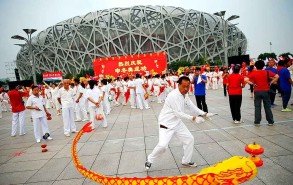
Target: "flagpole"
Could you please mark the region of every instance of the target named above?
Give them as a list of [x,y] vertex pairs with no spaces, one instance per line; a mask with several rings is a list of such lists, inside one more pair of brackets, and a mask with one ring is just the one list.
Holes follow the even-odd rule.
[[271,48],[272,44],[270,41],[269,45],[270,43],[270,54],[272,52]]

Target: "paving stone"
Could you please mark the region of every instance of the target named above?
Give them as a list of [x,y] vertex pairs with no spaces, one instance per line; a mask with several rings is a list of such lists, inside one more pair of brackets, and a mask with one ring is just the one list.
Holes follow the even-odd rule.
[[[82,174],[80,174],[76,168],[73,163],[73,161],[71,161],[68,165],[62,172],[58,177],[57,180],[66,179],[83,178]],[[90,156],[80,156],[79,158],[81,163],[85,168],[90,169],[96,158],[96,156],[92,156],[94,155]]]
[[242,142],[238,140],[231,140],[233,141],[228,141],[218,142],[218,144],[224,148],[227,152],[233,156],[245,156],[249,155],[245,152],[245,147],[246,145]]
[[231,157],[231,155],[227,152],[219,145],[216,143],[206,143],[208,144],[203,144],[195,145],[195,147],[207,162],[209,165],[223,161],[223,160]]
[[55,182],[53,181],[45,181],[43,182],[29,183],[24,184],[26,185],[51,185]]
[[59,159],[52,159],[47,162],[41,169],[28,180],[28,182],[49,181],[54,180],[58,179],[57,178],[63,170],[64,170],[71,160],[71,158],[61,158]]
[[92,166],[91,170],[99,173],[100,174],[112,176],[116,175],[118,170],[117,171],[120,161],[119,163],[120,159],[121,153],[109,153],[105,154],[102,154],[98,155],[93,165]]
[[121,129],[117,130],[114,130],[110,131],[109,136],[108,134],[107,140],[120,139],[124,139],[126,134],[126,129]]
[[146,158],[145,151],[133,151],[129,152],[123,152],[121,157],[119,166],[118,170],[118,174],[133,173],[140,172],[144,172],[145,170],[144,164],[146,160]]
[[220,130],[216,129],[214,130],[204,131],[204,133],[208,135],[210,137],[215,141],[218,142],[222,141],[235,140],[236,138],[231,135],[223,130],[219,129]]
[[52,184],[55,185],[69,185],[67,184],[74,185],[79,185],[83,183],[84,181],[83,177],[82,179],[74,179],[64,180],[56,181]]
[[255,178],[247,182],[241,183],[244,185],[265,185],[264,182],[263,182],[259,179],[256,177]]
[[50,152],[50,151],[43,153],[42,154],[41,149],[40,147],[40,152],[38,153],[25,153],[19,156],[17,156],[13,157],[10,161],[9,159],[8,163],[11,163],[25,161],[32,161],[45,160],[50,159],[55,155],[56,155],[57,152],[56,151],[54,152]]
[[[170,149],[175,160],[177,165],[179,168],[183,168],[185,166],[182,166],[182,160],[184,153],[183,146],[179,147],[170,147]],[[208,163],[205,160],[198,151],[194,148],[192,155],[192,161],[196,163],[198,165],[205,165]]]
[[275,163],[270,160],[271,159],[264,158],[264,167],[266,168],[260,167],[262,168],[258,168],[258,178],[262,181],[267,185],[288,185],[292,185],[293,180],[293,176],[292,173],[291,173]]
[[142,137],[138,138],[130,138],[125,140],[123,148],[123,152],[134,151],[141,150],[145,150],[145,147],[144,138]]
[[145,126],[144,129],[144,136],[158,136],[159,134],[159,128],[157,125],[156,127],[150,126]]
[[286,149],[293,152],[293,138],[291,138],[285,135],[275,135],[273,136],[269,136],[263,137],[266,139]]
[[293,155],[289,155],[285,156],[271,157],[270,159],[276,163],[289,171],[293,173]]
[[265,136],[276,135],[280,133],[276,131],[272,128],[274,127],[268,126],[261,126],[259,127],[252,126],[248,127],[244,127],[244,129],[248,130],[253,133],[259,136]]
[[175,168],[177,169],[160,170],[158,171],[152,171],[148,172],[149,176],[154,177],[160,177],[175,176],[180,176],[181,174],[179,170],[180,169]]
[[182,175],[198,174],[202,169],[209,167],[209,165],[199,165],[197,162],[198,166],[196,167],[185,167],[181,166],[179,169]]
[[158,136],[148,136],[150,137],[145,137],[145,143],[146,149],[151,150],[153,150],[158,143],[159,139]]
[[0,167],[0,173],[14,172],[29,171],[37,170],[44,166],[48,161],[49,160],[39,160],[37,161],[30,161],[20,162],[10,163],[2,164]]
[[102,148],[103,142],[101,141],[97,142],[90,142],[84,143],[84,144],[80,150],[79,149],[78,154],[79,156],[90,155],[94,155],[99,153],[101,148]]
[[196,132],[191,132],[194,137],[194,142],[195,146],[197,144],[210,143],[215,141],[204,132],[200,131]]
[[143,134],[143,127],[139,128],[128,128],[127,131],[125,138],[132,138],[141,137]]
[[[68,144],[58,152],[54,157],[55,158],[62,158],[71,157],[71,153],[72,145],[70,144]],[[77,149],[78,152],[84,144],[85,143],[77,143],[76,147]]]
[[108,136],[110,132],[108,131],[95,131],[91,136],[88,141],[89,142],[100,141],[104,141]]
[[239,139],[246,138],[258,137],[258,136],[249,131],[244,128],[238,127],[234,128],[225,129],[225,131],[237,138]]
[[124,142],[124,140],[107,140],[102,147],[101,151],[100,152],[101,154],[110,153],[120,153],[122,150]]
[[18,184],[23,184],[32,176],[38,171],[36,170],[32,170],[34,171],[28,171],[16,172],[8,173],[4,173],[0,175],[0,183],[1,185]]

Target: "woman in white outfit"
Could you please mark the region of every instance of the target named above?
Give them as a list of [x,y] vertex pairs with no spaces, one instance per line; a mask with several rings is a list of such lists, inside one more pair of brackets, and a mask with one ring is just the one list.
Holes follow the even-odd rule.
[[147,109],[151,109],[150,108],[146,99],[145,98],[146,91],[146,87],[145,87],[143,79],[142,80],[140,74],[136,74],[136,78],[134,82],[136,97],[136,99],[137,107],[141,109],[142,110],[144,106],[146,110]]
[[102,122],[104,128],[108,127],[107,126],[106,116],[105,115],[103,109],[102,103],[103,93],[101,89],[98,89],[100,88],[96,86],[97,82],[93,80],[90,80],[89,83],[90,90],[88,91],[86,96],[89,102],[89,106],[90,118],[92,129],[95,129],[95,126],[96,116],[100,114],[101,116],[102,114],[102,120],[99,120],[99,122]]
[[107,84],[107,79],[102,79],[101,82],[101,89],[103,93],[103,101],[102,99],[103,103],[102,101],[103,108],[106,114],[109,115],[111,110],[110,106],[109,97],[109,86]]

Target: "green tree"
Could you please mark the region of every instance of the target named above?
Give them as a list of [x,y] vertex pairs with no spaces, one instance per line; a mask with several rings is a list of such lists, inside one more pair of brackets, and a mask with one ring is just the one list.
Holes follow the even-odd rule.
[[171,70],[177,71],[179,67],[189,67],[193,65],[193,63],[189,61],[175,61],[169,64],[168,65],[168,69],[173,69]]
[[266,58],[270,59],[268,58],[272,58],[276,59],[277,57],[278,56],[274,53],[261,53],[258,57],[258,59],[262,60],[266,60]]
[[289,56],[290,54],[293,58],[293,54],[292,54],[289,52],[285,53],[283,53],[278,56],[280,56],[284,57],[289,58]]
[[68,74],[63,75],[63,79],[72,79],[73,77],[74,76],[70,73],[66,73]]

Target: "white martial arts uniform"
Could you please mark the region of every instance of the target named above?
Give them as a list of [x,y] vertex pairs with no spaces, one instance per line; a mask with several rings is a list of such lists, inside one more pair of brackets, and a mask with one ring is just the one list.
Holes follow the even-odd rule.
[[50,109],[51,107],[52,99],[51,90],[46,88],[44,92],[45,94],[45,105],[47,109]]
[[31,109],[32,119],[33,119],[34,131],[34,135],[36,140],[41,140],[42,136],[40,132],[41,127],[44,135],[49,132],[46,115],[44,109],[45,102],[42,96],[41,95],[38,97],[34,95],[31,95],[28,99],[26,103],[26,106],[37,106],[40,110],[41,111],[37,110]]
[[157,98],[157,103],[162,103],[161,96],[159,94],[161,85],[160,81],[161,82],[159,78],[155,78],[154,81],[153,86],[154,84],[154,94]]
[[[95,122],[102,122],[102,124],[104,128],[107,127],[107,123],[105,114],[104,113],[102,104],[101,102],[99,107],[98,107],[90,101],[88,101],[89,103],[90,120],[92,123],[91,125],[94,130],[95,126]],[[89,90],[86,95],[87,100],[89,98],[91,98],[94,102],[98,102],[99,98],[102,97],[103,93],[102,90],[97,87],[93,87],[95,88]],[[96,115],[97,115],[100,114],[103,116],[103,120],[96,120]]]
[[110,114],[111,109],[109,99],[109,86],[107,85],[103,85],[101,88],[102,92],[104,92],[104,98],[102,104],[104,110],[107,115]]
[[53,103],[57,111],[60,110],[61,106],[59,102],[58,103],[57,95],[58,97],[58,92],[59,88],[57,87],[49,89],[51,90],[52,100]]
[[75,109],[76,113],[76,121],[81,121],[81,112],[83,116],[83,121],[89,120],[88,119],[87,113],[85,105],[86,97],[85,99],[84,94],[86,94],[86,90],[79,84],[80,85],[76,86],[77,90],[76,88],[75,102],[77,100],[81,93],[83,94],[79,100],[78,104],[77,102],[76,105]]
[[64,134],[66,135],[70,133],[71,132],[75,132],[76,130],[76,126],[74,120],[74,112],[73,108],[74,104],[73,97],[74,99],[74,94],[73,90],[69,87],[69,89],[67,90],[62,87],[58,92],[58,98],[62,99],[61,100],[62,109],[62,113],[64,128]]
[[169,94],[166,99],[163,107],[159,116],[158,121],[159,125],[165,126],[167,128],[159,128],[159,141],[157,145],[152,152],[148,157],[148,160],[151,164],[156,159],[162,155],[168,147],[168,145],[173,135],[176,137],[183,143],[184,155],[182,159],[182,163],[187,163],[191,162],[194,144],[194,138],[193,136],[182,121],[183,117],[185,119],[192,120],[193,116],[186,114],[185,112],[188,108],[192,114],[196,116],[205,114],[199,109],[195,106],[187,95],[183,96],[177,88],[171,92]]
[[142,110],[144,106],[147,110],[148,109],[150,108],[148,104],[147,100],[145,100],[144,96],[146,92],[145,91],[143,87],[144,82],[143,79],[139,78],[138,78],[134,80],[134,84],[136,91],[136,101],[137,107],[141,109]]
[[[134,89],[135,85],[133,80],[129,80],[127,83],[127,86],[130,90],[130,95],[129,99],[131,106],[131,108],[136,108],[136,97]],[[131,87],[133,88],[130,88]]]
[[218,73],[214,71],[212,73],[211,71],[212,85],[212,89],[215,89],[213,90],[218,89]]
[[2,92],[2,94],[0,95],[2,98],[2,111],[9,112],[11,111],[11,107],[9,103],[9,97],[7,93],[6,92]]

